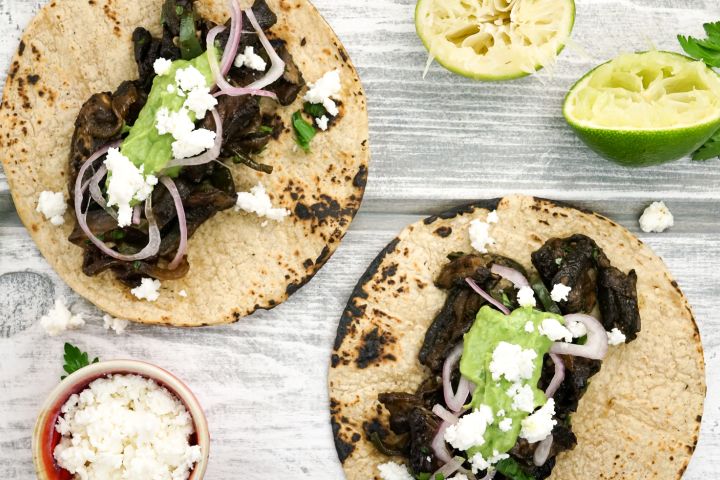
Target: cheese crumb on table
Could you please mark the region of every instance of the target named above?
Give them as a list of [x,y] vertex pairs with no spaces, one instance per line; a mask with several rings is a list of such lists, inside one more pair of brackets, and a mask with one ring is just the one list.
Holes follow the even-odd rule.
[[48,335],[54,337],[68,330],[80,328],[86,324],[81,314],[75,314],[74,316],[66,306],[63,298],[57,298],[53,306],[47,314],[40,318],[40,323]]
[[289,210],[282,208],[274,208],[270,198],[263,185],[260,183],[248,192],[237,192],[237,202],[235,207],[235,211],[243,210],[250,213],[254,213],[259,217],[265,217],[276,221],[281,222],[290,214]]
[[53,225],[58,226],[64,224],[64,220],[63,216],[67,209],[67,204],[62,192],[42,191],[39,197],[36,212],[43,214],[46,219],[50,221]]
[[648,233],[652,232],[659,233],[663,232],[674,225],[674,217],[663,201],[658,202],[654,202],[646,208],[639,220],[639,223],[642,231]]
[[159,289],[161,286],[161,281],[149,278],[141,278],[141,284],[137,287],[133,288],[131,291],[132,294],[139,299],[144,299],[148,301],[153,302],[158,299],[160,294]]
[[193,421],[185,406],[169,391],[152,380],[135,375],[114,375],[95,380],[82,392],[72,395],[62,407],[55,430],[63,436],[53,453],[58,465],[77,477],[88,480],[131,479],[153,479],[184,480],[188,478],[194,465],[202,458],[200,446],[190,444],[189,440],[194,431]]
[[104,327],[107,330],[113,330],[118,335],[122,335],[125,331],[130,321],[124,319],[116,318],[108,314],[103,315]]

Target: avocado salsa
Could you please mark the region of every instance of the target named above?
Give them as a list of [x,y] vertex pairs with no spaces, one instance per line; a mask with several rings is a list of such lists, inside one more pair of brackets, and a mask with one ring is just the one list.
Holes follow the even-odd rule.
[[532,277],[516,260],[492,253],[452,253],[435,280],[436,287],[447,291],[447,299],[429,327],[417,359],[430,373],[414,392],[382,392],[378,399],[389,415],[387,425],[367,425],[364,432],[381,453],[403,457],[411,474],[418,479],[442,479],[464,474],[470,480],[488,475],[497,480],[542,480],[550,476],[558,453],[572,449],[577,443],[570,420],[608,348],[610,332],[621,333],[628,342],[635,339],[640,328],[635,271],[625,273],[612,266],[602,249],[585,234],[551,239],[531,255]]

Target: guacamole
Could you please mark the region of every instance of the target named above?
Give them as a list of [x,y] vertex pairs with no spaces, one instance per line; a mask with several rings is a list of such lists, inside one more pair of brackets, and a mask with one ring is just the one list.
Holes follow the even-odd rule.
[[[464,338],[463,352],[460,363],[460,372],[476,385],[470,404],[471,408],[477,408],[481,405],[489,405],[496,416],[496,420],[488,426],[484,436],[485,444],[468,449],[468,459],[479,452],[486,459],[497,453],[505,453],[515,445],[521,429],[521,423],[530,413],[513,409],[513,399],[507,392],[513,384],[504,377],[495,382],[492,377],[490,366],[495,348],[502,342],[518,345],[524,349],[533,349],[538,355],[533,361],[534,369],[531,378],[520,382],[530,386],[534,395],[534,407],[543,406],[547,400],[543,392],[537,388],[542,369],[543,357],[548,352],[553,341],[539,332],[538,328],[544,319],[553,318],[564,325],[564,320],[561,316],[528,308],[518,308],[508,316],[485,305],[478,313],[475,322]],[[498,424],[505,418],[512,418],[512,427],[507,431],[502,431]],[[529,333],[525,327],[531,321],[534,327]],[[497,413],[503,409],[506,417],[497,417]]]

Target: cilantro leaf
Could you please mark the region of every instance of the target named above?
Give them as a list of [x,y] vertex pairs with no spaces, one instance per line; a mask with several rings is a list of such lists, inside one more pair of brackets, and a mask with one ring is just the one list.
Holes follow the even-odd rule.
[[702,161],[711,159],[716,157],[720,157],[720,131],[718,131],[701,147],[693,153],[692,159],[698,161]]
[[301,111],[297,111],[292,116],[292,124],[295,132],[296,142],[306,153],[310,151],[310,143],[317,133],[316,129],[302,117]]
[[500,461],[496,464],[497,471],[510,480],[535,480],[534,477],[529,475],[523,471],[518,463],[514,459],[510,458],[507,458]]
[[[64,348],[64,359],[65,363],[63,367],[64,371],[68,374],[71,374],[91,364],[99,362],[97,356],[91,363],[87,352],[83,352],[77,347],[69,343],[65,343]],[[61,376],[61,380],[67,377],[67,375]]]
[[327,112],[325,108],[322,104],[318,104],[307,102],[305,102],[303,108],[305,112],[310,116],[314,118],[320,118],[325,115],[327,115]]
[[720,68],[720,21],[713,23],[707,23],[703,25],[707,38],[705,39],[698,39],[693,37],[678,35],[678,39],[684,51],[690,56],[696,59],[704,61],[708,66]]

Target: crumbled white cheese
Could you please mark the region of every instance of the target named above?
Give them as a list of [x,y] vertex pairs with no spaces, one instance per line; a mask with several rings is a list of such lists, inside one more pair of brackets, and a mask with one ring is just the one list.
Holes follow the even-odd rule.
[[236,211],[243,210],[247,212],[254,213],[260,217],[266,217],[274,221],[282,222],[286,216],[290,215],[289,210],[282,208],[273,208],[271,200],[263,185],[260,183],[252,188],[250,192],[238,192],[237,201],[235,208]]
[[566,327],[572,334],[573,338],[580,338],[588,334],[587,327],[583,323],[573,320],[566,320]]
[[55,430],[63,436],[53,452],[58,465],[82,480],[149,479],[184,480],[188,478],[194,465],[201,459],[202,453],[199,445],[190,445],[190,438],[194,431],[193,421],[185,406],[169,391],[152,380],[134,375],[114,375],[94,380],[82,393],[72,395],[62,407]]
[[551,299],[556,302],[564,301],[568,301],[568,296],[572,289],[569,287],[561,283],[559,283],[554,285],[551,294]]
[[267,69],[267,64],[263,58],[258,55],[254,53],[254,48],[251,46],[246,46],[243,53],[238,54],[234,62],[235,67],[240,68],[244,66],[254,70],[263,72]]
[[67,208],[67,204],[65,200],[62,192],[42,191],[39,197],[36,211],[44,215],[46,219],[50,221],[53,225],[58,226],[64,224],[64,218],[63,216]]
[[517,297],[518,304],[522,307],[536,307],[536,300],[532,288],[528,286],[523,286],[518,290]]
[[498,215],[496,210],[492,210],[494,211],[489,212],[487,216],[486,222],[490,224],[497,223],[498,223],[499,219]]
[[527,384],[513,383],[506,393],[513,399],[511,407],[512,409],[529,413],[533,411],[535,407],[534,402],[534,394],[532,388]]
[[539,333],[546,336],[554,341],[558,341],[562,340],[566,342],[572,342],[573,336],[571,332],[557,320],[553,318],[547,318],[542,320],[541,324],[538,329]]
[[188,134],[195,128],[194,123],[190,117],[187,109],[182,109],[176,112],[170,113],[166,107],[161,107],[156,113],[156,129],[160,135],[170,134],[176,139]]
[[168,84],[166,88],[167,92],[172,94],[175,93],[176,93],[176,89],[174,85],[172,84]]
[[647,233],[654,232],[659,233],[663,232],[674,225],[674,218],[672,214],[665,204],[666,203],[662,202],[654,202],[645,209],[639,220],[639,223],[642,231]]
[[188,93],[185,101],[183,107],[194,113],[197,119],[203,119],[208,111],[215,107],[218,103],[217,99],[210,93],[210,89],[206,87],[200,87],[192,90]]
[[506,413],[504,409],[501,409],[497,412],[496,416],[499,418],[505,417]]
[[614,346],[622,344],[626,342],[626,336],[617,328],[613,328],[610,332],[606,332],[608,337],[608,345]]
[[182,297],[186,297],[188,296],[187,292],[183,289],[178,292],[178,295]]
[[495,244],[495,240],[491,237],[489,232],[490,224],[476,219],[471,221],[468,229],[471,245],[474,249],[481,253],[488,253],[487,246]]
[[487,426],[493,423],[494,417],[492,409],[486,405],[480,405],[480,407],[474,411],[461,417],[456,424],[451,425],[445,430],[444,439],[455,448],[461,450],[467,450],[474,446],[479,446],[485,444],[484,434]]
[[535,443],[544,440],[547,436],[551,434],[553,428],[558,422],[552,418],[555,413],[555,406],[554,399],[550,398],[545,405],[535,412],[522,420],[522,428],[520,433],[520,437],[525,439],[530,443]]
[[172,66],[172,60],[163,58],[158,58],[153,64],[154,72],[159,76],[163,76],[169,73]]
[[461,473],[459,473],[448,479],[451,480],[469,480],[467,476]]
[[531,321],[527,321],[524,327],[524,330],[528,333],[532,333],[535,331],[535,327],[533,322]]
[[323,131],[327,131],[328,127],[329,118],[325,115],[322,116],[322,117],[314,119],[319,129]]
[[332,99],[339,100],[339,96],[342,86],[340,80],[340,71],[337,69],[328,72],[315,83],[308,83],[309,91],[304,95],[304,100],[314,104],[322,104],[328,113],[332,116],[337,116],[339,112],[336,104]]
[[159,290],[161,286],[161,281],[149,278],[141,278],[141,284],[137,287],[133,288],[131,291],[132,294],[139,299],[144,299],[148,301],[153,302],[158,299],[160,294]]
[[197,88],[203,88],[207,87],[207,82],[205,77],[199,70],[192,66],[176,70],[175,81],[177,86],[182,90],[186,92],[189,92]]
[[500,430],[504,432],[509,432],[512,428],[513,420],[508,417],[500,421],[498,425]]
[[172,144],[172,151],[175,159],[180,159],[193,157],[214,146],[216,137],[216,132],[205,129],[199,128],[177,139]]
[[112,317],[111,315],[106,314],[103,316],[104,326],[105,330],[113,330],[118,335],[122,335],[125,331],[129,323],[128,320]]
[[492,456],[486,460],[482,456],[480,453],[475,454],[470,460],[472,473],[476,473],[490,469],[495,464],[501,460],[509,458],[509,454],[500,454],[497,450],[493,450]]
[[85,323],[81,314],[73,315],[66,306],[63,298],[57,298],[53,306],[47,314],[41,317],[40,323],[48,335],[54,337],[68,330],[82,327]]
[[405,466],[394,462],[388,462],[377,466],[382,480],[414,480],[412,475],[410,474]]
[[517,382],[523,379],[530,379],[534,371],[534,361],[537,357],[537,352],[532,349],[524,349],[519,345],[501,341],[494,349],[489,367],[493,380],[497,381],[502,377],[511,382]]
[[116,148],[110,148],[103,164],[107,167],[109,179],[107,188],[108,206],[118,206],[118,226],[125,227],[131,225],[133,207],[131,203],[135,201],[142,202],[151,194],[158,180],[154,175],[143,175],[144,167],[137,168],[133,163]]

